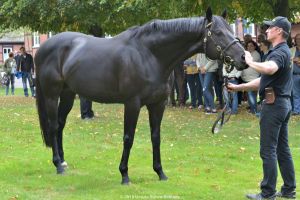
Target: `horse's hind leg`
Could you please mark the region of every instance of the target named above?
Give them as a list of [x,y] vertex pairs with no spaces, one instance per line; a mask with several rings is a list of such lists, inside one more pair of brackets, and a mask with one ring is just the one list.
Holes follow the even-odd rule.
[[119,168],[120,171],[122,176],[122,184],[129,184],[130,180],[129,181],[128,170],[128,161],[130,153],[131,148],[133,144],[134,137],[135,131],[136,126],[140,110],[140,102],[137,98],[125,104],[124,121],[124,127],[123,148],[123,152],[122,157]]
[[57,139],[58,147],[58,151],[63,167],[66,167],[67,165],[64,158],[63,143],[63,130],[65,126],[67,116],[71,110],[73,106],[75,95],[76,94],[69,89],[70,88],[65,87],[62,92],[60,96],[60,99],[58,109],[58,132]]
[[151,137],[153,152],[153,167],[154,171],[158,174],[160,180],[166,180],[168,179],[166,175],[164,174],[161,163],[160,146],[160,131],[161,123],[165,107],[164,100],[160,102],[155,104],[147,105],[147,108],[149,112],[149,119],[151,131]]
[[52,142],[53,163],[56,167],[57,171],[58,174],[62,174],[64,171],[64,169],[61,164],[61,159],[59,155],[57,138],[58,138],[57,132],[58,130],[58,97],[48,97],[45,101],[46,106],[46,110],[48,115],[49,129]]

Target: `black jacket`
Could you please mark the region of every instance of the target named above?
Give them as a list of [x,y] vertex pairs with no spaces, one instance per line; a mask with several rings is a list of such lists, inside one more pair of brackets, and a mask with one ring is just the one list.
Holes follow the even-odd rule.
[[33,58],[30,54],[26,53],[25,55],[20,55],[19,59],[19,63],[17,69],[19,71],[21,66],[21,72],[30,72],[34,73],[34,67]]

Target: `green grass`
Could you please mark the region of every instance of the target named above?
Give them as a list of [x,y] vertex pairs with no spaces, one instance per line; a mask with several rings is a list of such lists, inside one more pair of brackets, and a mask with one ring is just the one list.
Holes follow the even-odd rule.
[[[180,199],[227,200],[244,199],[246,192],[259,192],[259,183],[262,177],[262,165],[259,155],[259,136],[258,119],[244,112],[232,118],[219,135],[212,135],[210,131],[215,115],[208,116],[201,112],[177,108],[167,108],[163,120],[161,134],[161,151],[164,170],[170,180],[163,182],[158,181],[158,177],[152,169],[152,149],[150,139],[147,110],[143,108],[139,118],[136,135],[129,162],[129,175],[131,179],[131,185],[125,187],[120,184],[121,178],[118,168],[122,151],[123,123],[123,106],[115,104],[93,104],[93,109],[100,116],[90,121],[82,121],[79,116],[79,101],[75,100],[75,105],[69,116],[64,135],[64,142],[65,156],[69,166],[64,176],[58,176],[52,163],[52,151],[42,144],[34,99],[23,97],[22,89],[18,89],[14,97],[0,97],[0,156],[1,160],[0,169],[0,199],[27,199],[32,200],[51,199],[113,199]],[[299,150],[300,142],[300,118],[293,117],[290,122],[290,144],[295,164],[296,172],[300,169],[300,154]],[[278,190],[282,182],[280,175],[278,181]],[[296,173],[296,179],[300,180],[299,173]],[[3,88],[0,93],[4,94]]]

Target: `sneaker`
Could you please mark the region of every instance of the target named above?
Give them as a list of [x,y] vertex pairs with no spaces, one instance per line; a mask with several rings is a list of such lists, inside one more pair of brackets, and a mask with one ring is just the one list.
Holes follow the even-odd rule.
[[216,109],[212,109],[211,112],[212,113],[217,113],[217,110]]
[[194,109],[196,107],[193,106],[189,106],[189,109]]
[[276,199],[276,195],[275,194],[269,197],[263,197],[261,193],[257,194],[248,194],[247,193],[246,198],[256,200],[274,200]]
[[257,118],[260,118],[260,112],[256,112],[255,115]]
[[213,112],[211,110],[206,108],[205,110],[205,114],[211,114]]
[[84,117],[80,117],[84,120],[90,120],[94,119],[94,117],[86,116]]
[[280,198],[291,199],[296,199],[296,191],[292,191],[294,192],[286,193],[286,194],[281,192],[277,192],[275,195]]
[[201,105],[200,105],[198,106],[198,110],[200,110],[204,107]]
[[300,114],[300,113],[296,112],[292,112],[292,115],[295,116]]

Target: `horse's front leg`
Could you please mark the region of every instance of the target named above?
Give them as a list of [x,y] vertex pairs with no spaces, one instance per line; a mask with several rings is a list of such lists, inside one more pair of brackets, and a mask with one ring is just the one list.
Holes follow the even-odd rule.
[[149,112],[149,119],[151,131],[151,138],[153,150],[153,167],[154,171],[158,174],[160,180],[166,180],[168,179],[166,175],[164,174],[161,163],[160,146],[160,128],[163,115],[165,107],[164,100],[160,102],[155,104],[147,105],[147,108]]
[[122,157],[119,168],[120,171],[122,176],[122,184],[129,184],[130,180],[129,181],[128,170],[128,162],[131,148],[133,144],[134,136],[141,105],[140,101],[137,97],[136,99],[129,101],[125,103],[124,120],[124,129],[123,146],[123,150]]

